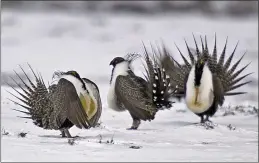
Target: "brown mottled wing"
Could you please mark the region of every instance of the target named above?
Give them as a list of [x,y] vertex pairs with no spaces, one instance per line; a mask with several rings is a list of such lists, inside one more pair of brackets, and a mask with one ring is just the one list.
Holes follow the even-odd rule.
[[222,84],[220,80],[216,75],[217,74],[213,74],[213,87],[215,100],[217,101],[220,106],[222,106],[224,102],[224,90]]
[[84,110],[75,88],[73,84],[65,79],[61,78],[58,83],[57,86],[56,90],[53,95],[53,101],[54,107],[56,114],[56,122],[58,126],[62,125],[66,119],[68,119],[75,125],[79,128],[89,128],[89,124],[90,124],[87,118],[87,115]]
[[[115,92],[119,101],[122,102],[125,107],[130,111],[132,111],[129,109],[134,109],[150,111],[155,111],[154,108],[153,106],[152,108],[152,100],[151,95],[148,94],[146,90],[147,90],[147,87],[145,83],[146,81],[143,79],[134,75],[122,76],[121,75],[117,77],[115,85]],[[138,111],[136,110],[131,110],[134,111]]]

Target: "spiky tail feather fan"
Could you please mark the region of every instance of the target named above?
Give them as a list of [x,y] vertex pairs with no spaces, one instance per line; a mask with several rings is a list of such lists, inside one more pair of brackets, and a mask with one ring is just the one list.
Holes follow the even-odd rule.
[[170,78],[165,69],[164,68],[164,64],[160,62],[157,58],[161,53],[158,49],[158,51],[152,46],[151,45],[152,51],[152,53],[148,52],[144,44],[143,44],[145,52],[144,53],[144,57],[146,66],[144,66],[146,72],[145,77],[148,84],[148,89],[150,90],[152,99],[154,104],[158,110],[164,109],[167,108],[171,108],[174,102],[170,101],[175,91],[171,89],[170,84]]
[[19,103],[10,99],[9,100],[22,107],[26,109],[28,112],[15,109],[14,110],[24,113],[28,115],[28,117],[20,117],[23,118],[27,118],[32,119],[34,124],[45,129],[48,129],[48,120],[45,118],[49,117],[44,114],[49,112],[45,109],[52,109],[51,107],[47,107],[47,106],[51,106],[50,101],[48,98],[48,91],[44,82],[41,75],[40,74],[37,76],[29,64],[28,65],[34,76],[36,81],[36,85],[34,84],[25,72],[21,66],[20,67],[23,72],[28,80],[29,81],[29,85],[25,83],[25,82],[16,71],[14,71],[18,78],[20,79],[24,86],[22,86],[15,80],[11,77],[10,77],[15,83],[23,92],[23,93],[19,91],[12,86],[8,83],[6,82],[11,88],[19,94],[22,98],[19,97],[8,91],[12,96],[16,97],[19,101],[25,103],[23,104]]
[[209,52],[206,36],[205,37],[205,41],[203,41],[201,36],[202,52],[198,47],[196,39],[193,34],[195,46],[195,54],[197,58],[195,61],[194,53],[190,50],[189,46],[186,41],[185,41],[191,63],[187,60],[178,47],[177,48],[184,62],[184,65],[179,64],[168,52],[164,46],[164,54],[161,62],[167,62],[166,70],[170,72],[169,74],[172,80],[172,87],[178,86],[177,92],[179,93],[174,95],[184,96],[184,81],[190,70],[192,65],[199,59],[203,59],[208,61],[208,65],[212,73],[215,73],[219,77],[223,87],[224,91],[224,95],[227,96],[238,95],[248,93],[246,92],[230,92],[238,88],[251,82],[251,81],[244,82],[239,84],[241,80],[252,74],[251,72],[240,77],[239,76],[248,66],[251,63],[247,64],[237,71],[235,71],[237,67],[243,58],[245,54],[235,63],[231,66],[230,66],[238,45],[238,42],[230,55],[225,62],[225,58],[228,38],[227,38],[223,49],[220,56],[218,61],[217,56],[216,34],[215,37],[215,41],[212,56]]

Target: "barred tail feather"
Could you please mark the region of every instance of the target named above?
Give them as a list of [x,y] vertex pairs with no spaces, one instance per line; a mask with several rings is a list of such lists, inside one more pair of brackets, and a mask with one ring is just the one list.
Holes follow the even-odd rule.
[[232,83],[231,81],[230,85],[234,85],[243,79],[252,74],[254,73],[249,73],[247,74],[242,76],[234,80],[232,80]]
[[29,115],[31,115],[29,112],[23,111],[16,109],[11,109],[22,113]]
[[213,62],[213,65],[216,65],[217,61],[217,45],[216,32],[215,34],[214,47],[212,56],[213,60],[212,58]]
[[238,41],[233,51],[228,59],[225,64],[223,69],[225,70],[223,71],[227,71],[231,63],[236,50],[239,43],[239,41]]
[[249,81],[236,85],[232,86],[225,91],[228,92],[236,89],[244,85],[251,83],[253,81]]
[[251,62],[249,63],[239,70],[232,75],[231,76],[230,80],[233,80],[242,72],[249,66]]
[[226,93],[223,95],[228,96],[232,96],[237,95],[246,94],[248,92],[233,92],[229,93]]
[[173,102],[170,101],[171,96],[172,98],[173,92],[172,90],[171,92],[170,83],[170,78],[167,74],[165,69],[162,64],[161,64],[157,58],[159,52],[157,52],[152,46],[152,53],[153,57],[152,59],[148,56],[152,55],[146,51],[145,52],[145,61],[147,65],[146,71],[147,71],[146,79],[147,79],[152,97],[153,102],[157,109],[161,110],[159,109],[169,108],[171,107]]
[[177,45],[175,43],[175,45],[181,56],[184,61],[185,65],[187,65],[190,69],[191,65],[190,64],[184,56]]
[[[25,105],[10,99],[9,100],[22,107],[29,111],[28,112],[19,110],[17,109],[12,109],[14,110],[31,116],[30,119],[32,119],[34,124],[40,127],[43,127],[42,117],[43,115],[42,113],[43,111],[41,107],[42,105],[40,100],[47,96],[48,91],[45,85],[41,76],[42,75],[37,76],[29,64],[28,65],[33,73],[37,84],[35,85],[25,72],[23,68],[19,65],[19,66],[29,82],[29,85],[23,80],[19,74],[15,71],[14,72],[23,84],[25,88],[24,88],[15,80],[11,77],[10,77],[14,82],[24,93],[19,92],[19,91],[9,84],[7,83],[11,88],[21,96],[21,98],[8,91],[6,91],[16,98],[21,102],[25,104]],[[27,118],[29,118],[30,117],[25,117]],[[25,118],[24,117],[20,117],[23,118]]]
[[186,40],[184,40],[188,51],[189,57],[191,61],[191,64],[194,64],[195,60],[195,59],[192,52],[191,51],[188,45]]
[[235,70],[243,58],[246,53],[244,53],[240,59],[234,64],[228,72],[228,74],[232,74]]
[[[36,87],[30,79],[21,66],[19,64],[19,66],[28,80],[33,89],[36,89]],[[32,93],[32,90],[31,91]]]
[[197,58],[199,58],[201,54],[198,47],[197,42],[194,36],[194,33],[193,35],[192,33],[195,44],[196,50]]

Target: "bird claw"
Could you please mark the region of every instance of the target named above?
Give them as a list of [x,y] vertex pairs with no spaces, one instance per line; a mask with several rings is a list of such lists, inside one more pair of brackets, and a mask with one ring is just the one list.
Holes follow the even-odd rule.
[[129,130],[137,130],[137,127],[132,126],[132,127],[126,129]]
[[205,127],[205,129],[208,129],[206,130],[210,129],[214,129],[214,127],[218,126],[212,122],[213,121],[208,120],[206,121],[202,123],[201,122],[201,126]]

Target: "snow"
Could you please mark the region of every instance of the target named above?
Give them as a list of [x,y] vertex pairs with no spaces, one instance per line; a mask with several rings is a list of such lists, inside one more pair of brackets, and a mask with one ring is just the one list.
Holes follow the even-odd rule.
[[[175,103],[171,110],[159,111],[154,121],[142,123],[137,131],[125,130],[131,125],[132,121],[128,112],[119,113],[107,108],[107,96],[111,71],[110,62],[115,56],[123,56],[130,52],[143,52],[142,41],[147,45],[151,44],[160,44],[161,38],[173,54],[177,52],[174,42],[186,53],[184,38],[193,47],[192,32],[197,36],[206,34],[210,48],[213,44],[215,31],[217,36],[219,51],[223,48],[226,36],[228,36],[228,54],[234,48],[236,41],[241,40],[236,55],[235,61],[247,50],[247,54],[244,58],[243,64],[253,61],[245,72],[255,72],[251,77],[254,83],[241,89],[248,91],[247,95],[226,99],[224,106],[251,105],[258,108],[258,84],[257,66],[258,62],[258,23],[257,18],[241,19],[221,19],[204,17],[200,15],[185,16],[175,15],[140,16],[103,14],[83,15],[48,13],[13,12],[6,10],[1,14],[2,32],[1,39],[2,51],[1,55],[2,59],[1,66],[3,72],[12,72],[13,68],[19,72],[20,63],[28,73],[27,61],[35,69],[41,73],[45,81],[51,81],[52,75],[55,70],[75,70],[82,76],[92,79],[99,86],[104,110],[100,119],[101,123],[100,127],[85,130],[81,130],[74,127],[69,130],[72,136],[80,136],[73,145],[68,145],[68,138],[61,138],[59,131],[44,130],[33,125],[31,120],[16,117],[25,115],[11,109],[21,109],[6,99],[11,97],[5,90],[13,91],[8,87],[1,85],[1,128],[7,131],[10,135],[2,135],[1,150],[2,161],[127,161],[258,161],[258,115],[239,112],[232,116],[223,116],[224,109],[219,111],[211,120],[219,125],[208,131],[204,127],[193,125],[201,119],[187,110],[184,103]],[[141,75],[141,62],[137,60],[134,65],[136,73]],[[29,133],[23,138],[17,135],[22,131]],[[226,126],[230,124],[237,129],[231,130]],[[111,140],[114,134],[114,144],[105,142]],[[134,149],[129,146],[140,146],[140,149]],[[102,143],[98,143],[102,134]]]

